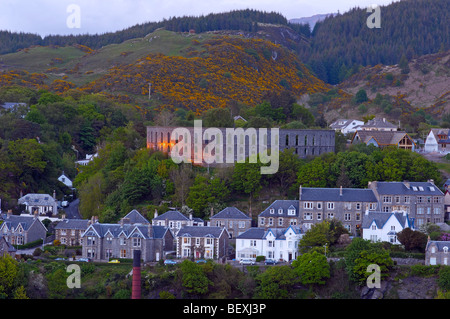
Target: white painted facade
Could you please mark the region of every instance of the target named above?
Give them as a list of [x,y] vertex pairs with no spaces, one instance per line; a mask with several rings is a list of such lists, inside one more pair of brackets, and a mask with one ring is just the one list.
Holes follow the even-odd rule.
[[[408,214],[404,212],[400,213],[390,213],[390,215],[383,225],[378,224],[373,218],[372,222],[365,227],[363,227],[363,239],[368,240],[372,242],[389,242],[397,245],[401,244],[397,238],[397,233],[401,232],[405,228],[410,227],[408,220]],[[405,218],[405,224],[402,224],[396,216],[396,214],[402,214]],[[367,214],[363,217],[369,219],[371,218],[370,214]]]
[[295,231],[292,227],[287,227],[280,237],[280,230],[273,229],[268,229],[265,233],[264,237],[260,238],[236,238],[236,259],[241,260],[239,259],[247,258],[256,259],[257,256],[265,256],[266,259],[273,259],[279,261],[289,261],[297,258],[298,254],[298,245],[302,235],[299,231]]
[[424,150],[426,152],[438,152],[438,143],[435,135],[431,129],[425,141]]

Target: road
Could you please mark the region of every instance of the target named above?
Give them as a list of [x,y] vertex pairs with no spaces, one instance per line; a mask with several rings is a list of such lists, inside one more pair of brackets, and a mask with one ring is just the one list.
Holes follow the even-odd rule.
[[64,208],[64,210],[66,214],[66,218],[69,219],[81,219],[81,218],[78,207],[79,207],[79,199],[76,199],[70,203],[68,207]]

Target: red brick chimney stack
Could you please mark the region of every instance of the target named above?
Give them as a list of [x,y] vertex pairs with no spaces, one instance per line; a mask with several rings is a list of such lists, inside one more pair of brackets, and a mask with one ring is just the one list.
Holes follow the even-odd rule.
[[132,286],[132,299],[141,299],[141,267],[140,263],[141,255],[141,251],[139,250],[134,250],[133,255],[133,265]]

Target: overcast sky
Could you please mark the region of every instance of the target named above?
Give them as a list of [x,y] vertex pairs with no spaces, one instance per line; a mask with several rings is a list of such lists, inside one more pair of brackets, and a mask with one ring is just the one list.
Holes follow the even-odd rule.
[[[184,16],[184,15],[195,16],[247,8],[265,11],[273,11],[283,14],[287,19],[307,17],[317,14],[332,13],[339,11],[343,13],[354,7],[365,8],[373,4],[386,5],[399,0],[194,0],[57,0],[0,0],[0,30],[7,30],[17,32],[27,32],[39,34],[43,36],[51,34],[90,34],[110,32],[120,30],[140,23],[160,21],[165,18]],[[79,16],[76,11],[72,5],[79,9]]]

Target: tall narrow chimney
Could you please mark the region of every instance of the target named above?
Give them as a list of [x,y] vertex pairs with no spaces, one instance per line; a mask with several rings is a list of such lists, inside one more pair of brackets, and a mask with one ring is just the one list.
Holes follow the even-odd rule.
[[139,250],[134,250],[133,253],[133,265],[132,286],[132,299],[141,299],[141,267],[140,263],[141,255],[141,251]]
[[344,195],[343,194],[343,188],[344,187],[340,186],[340,196]]

